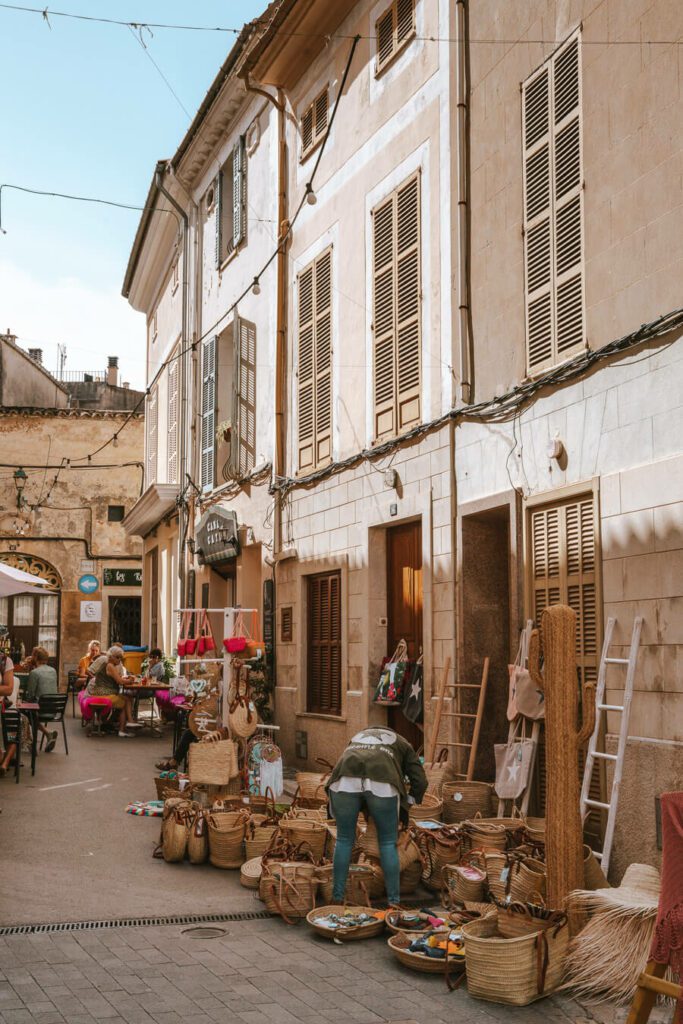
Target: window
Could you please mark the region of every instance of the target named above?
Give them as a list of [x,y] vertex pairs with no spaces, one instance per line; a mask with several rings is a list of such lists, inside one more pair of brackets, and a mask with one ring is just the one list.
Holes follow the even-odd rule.
[[528,372],[535,373],[574,355],[585,348],[583,262],[583,181],[581,159],[581,107],[579,38],[575,35],[523,84],[524,194],[524,253],[525,259],[527,360]]
[[304,160],[312,151],[324,136],[328,126],[328,113],[329,109],[328,90],[327,85],[305,111],[301,119],[301,159]]
[[125,514],[125,506],[119,505],[108,505],[108,522],[118,523],[123,521]]
[[337,571],[308,577],[307,712],[335,715],[341,715],[341,574]]
[[38,598],[38,644],[46,648],[51,658],[57,657],[58,626],[59,616],[59,598],[55,595],[47,595]]
[[376,34],[377,50],[376,71],[377,75],[401,52],[415,33],[415,0],[394,0],[389,7],[376,23]]
[[216,379],[216,351],[218,338],[214,336],[205,340],[202,347],[201,439],[201,487],[203,491],[210,490],[214,487],[215,481]]
[[285,643],[292,642],[293,638],[293,610],[291,606],[281,608],[281,625],[280,636],[281,642]]
[[374,346],[374,434],[377,441],[403,432],[420,421],[421,353],[420,180],[417,173],[373,210],[373,322]]
[[298,450],[299,471],[307,472],[328,461],[331,456],[331,358],[332,354],[331,323],[331,268],[332,250],[328,249],[304,269],[298,279]]
[[254,467],[256,450],[256,325],[238,317],[235,324],[236,336],[235,411],[234,420],[236,431],[237,446],[233,443],[231,447],[234,469],[238,478],[248,475]]
[[158,393],[155,387],[147,397],[147,404],[145,421],[147,445],[146,452],[146,483],[148,487],[155,483],[157,479],[158,421]]
[[597,533],[594,499],[592,494],[568,502],[529,510],[530,615],[539,625],[542,612],[546,607],[562,603],[574,608],[577,616],[576,650],[579,673],[582,680],[593,681],[597,679],[598,657],[599,612],[597,598],[597,564],[599,560],[599,539]]
[[179,375],[179,349],[177,349],[169,365],[168,372],[168,402],[167,425],[168,429],[167,456],[168,469],[166,483],[177,483],[178,463],[178,423]]
[[246,158],[244,137],[240,137],[218,175],[216,180],[214,194],[216,233],[216,247],[215,254],[217,267],[221,267],[223,263],[244,240],[246,232]]

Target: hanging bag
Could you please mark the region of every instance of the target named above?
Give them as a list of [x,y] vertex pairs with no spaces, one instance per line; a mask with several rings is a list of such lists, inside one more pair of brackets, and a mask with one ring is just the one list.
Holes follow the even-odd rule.
[[238,660],[234,666],[235,673],[234,688],[234,696],[229,706],[228,723],[232,735],[247,739],[257,730],[259,724],[256,709],[251,699],[248,678],[249,669]]
[[238,611],[234,619],[231,636],[222,641],[227,652],[232,654],[244,652],[247,644],[247,639],[246,628],[242,611]]
[[390,659],[382,665],[380,676],[373,703],[385,705],[393,705],[400,704],[402,700],[404,679],[409,665],[406,640],[401,639]]
[[179,630],[179,636],[177,642],[177,653],[180,658],[184,658],[187,653],[188,634],[189,634],[192,616],[191,612],[184,611],[181,615],[181,620]]
[[199,634],[197,644],[197,652],[200,657],[206,653],[215,650],[216,646],[209,618],[206,610],[202,610],[199,627]]
[[517,656],[514,664],[508,666],[509,676],[509,695],[507,713],[508,720],[512,721],[519,715],[535,720],[545,717],[545,710],[544,693],[535,684],[527,667],[530,638],[533,624],[529,619],[521,635]]
[[495,790],[499,798],[503,800],[510,799],[514,800],[523,794],[528,785],[530,769],[533,762],[536,744],[533,739],[524,737],[524,718],[520,716],[520,726],[511,740],[505,744],[495,744],[494,749],[496,768]]
[[404,693],[401,711],[404,717],[409,721],[415,724],[423,723],[424,713],[423,657],[421,653],[409,678],[404,681]]

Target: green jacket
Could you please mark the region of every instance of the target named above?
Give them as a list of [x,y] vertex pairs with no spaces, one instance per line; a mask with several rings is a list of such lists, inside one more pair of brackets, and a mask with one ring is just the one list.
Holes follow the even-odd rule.
[[386,727],[371,727],[356,734],[336,764],[326,784],[328,791],[330,785],[343,777],[366,778],[376,782],[388,783],[394,786],[400,795],[401,809],[401,820],[406,821],[408,817],[408,794],[420,804],[428,786],[428,781],[420,760],[411,745],[403,738]]
[[56,670],[51,666],[44,664],[32,669],[28,677],[28,681],[26,691],[26,697],[29,702],[38,701],[41,696],[49,694],[54,694],[58,693],[58,679]]

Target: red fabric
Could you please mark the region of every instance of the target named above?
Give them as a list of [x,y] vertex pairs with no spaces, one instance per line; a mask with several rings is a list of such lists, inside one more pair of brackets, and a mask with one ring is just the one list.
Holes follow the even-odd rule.
[[85,690],[81,690],[78,694],[78,699],[82,716],[86,721],[90,721],[93,717],[93,707],[98,706],[103,707],[109,714],[112,709],[111,701],[107,697],[89,696],[86,694]]
[[[680,982],[683,977],[683,792],[663,793],[660,798],[663,848],[660,896],[657,921],[649,958],[670,966]],[[678,1003],[677,1019],[683,1023],[683,998]]]

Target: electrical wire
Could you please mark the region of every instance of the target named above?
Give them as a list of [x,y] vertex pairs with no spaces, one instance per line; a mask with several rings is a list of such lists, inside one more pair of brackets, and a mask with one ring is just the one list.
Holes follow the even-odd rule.
[[130,32],[156,70],[163,81],[188,119],[191,120],[192,116],[181,100],[171,83],[159,65],[152,56],[142,37],[142,32],[143,28],[147,28],[151,35],[151,29],[147,26],[141,26],[137,32],[133,27],[129,25]]
[[[55,17],[93,23],[126,27],[138,31],[142,29],[155,29],[196,32],[211,32],[237,35],[243,30],[237,27],[155,22],[140,20],[124,20],[53,10],[48,7],[39,8],[7,3],[0,3],[0,8],[14,11],[39,15],[49,28],[49,18]],[[356,37],[352,34],[293,31],[278,29],[270,33],[273,37],[296,38],[312,38],[326,40],[350,40]],[[560,45],[564,40],[536,37],[527,39],[487,38],[470,39],[469,43],[485,45],[501,44],[508,45],[521,42],[527,44]],[[592,45],[629,46],[682,44],[683,40],[611,40],[598,39],[581,41]],[[457,37],[428,35],[415,35],[411,37],[417,41],[455,44],[460,41]],[[376,40],[376,34],[369,35],[361,34],[357,38],[365,40]],[[252,24],[260,28],[260,19],[256,19]]]
[[34,195],[65,199],[75,201],[104,205],[117,208],[141,212],[149,211],[170,214],[174,216],[179,224],[178,214],[173,210],[155,206],[139,206],[106,199],[37,189],[3,182],[0,186],[0,233],[7,234],[2,225],[2,193],[4,189],[10,189]]

